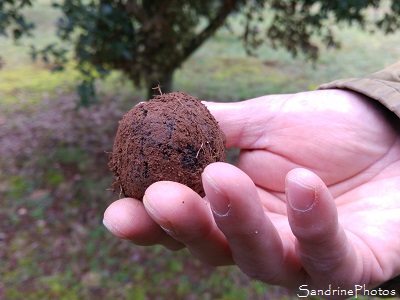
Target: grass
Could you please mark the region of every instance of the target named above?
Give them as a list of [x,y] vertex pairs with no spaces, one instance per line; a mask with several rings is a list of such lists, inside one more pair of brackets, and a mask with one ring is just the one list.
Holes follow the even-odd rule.
[[[76,74],[72,65],[65,73],[52,74],[43,62],[31,62],[28,52],[29,44],[43,45],[54,40],[52,25],[56,18],[48,0],[40,0],[36,6],[27,12],[30,18],[39,22],[36,36],[23,42],[17,47],[8,41],[0,38],[0,54],[6,61],[0,72],[0,138],[2,145],[26,138],[17,151],[10,148],[10,153],[16,157],[24,153],[23,159],[16,159],[16,171],[0,167],[0,195],[2,202],[0,215],[0,299],[165,299],[253,299],[294,298],[281,289],[249,280],[234,267],[214,268],[205,266],[191,257],[188,251],[170,252],[160,247],[137,247],[126,241],[120,241],[109,234],[101,224],[102,212],[116,196],[105,190],[112,182],[106,166],[107,157],[104,151],[110,150],[115,125],[126,109],[144,97],[144,91],[136,88],[115,71],[106,81],[97,83],[103,104],[75,113],[68,103],[75,101]],[[175,89],[185,91],[202,99],[221,101],[237,101],[271,93],[289,93],[315,89],[319,84],[339,78],[360,76],[373,72],[398,59],[399,36],[368,35],[357,28],[336,28],[343,47],[339,50],[323,50],[319,61],[314,65],[299,59],[294,59],[284,51],[263,47],[259,49],[257,57],[247,57],[240,42],[225,29],[221,30],[175,72]],[[0,164],[13,159],[1,153]],[[6,128],[10,134],[2,136],[2,130]],[[22,172],[22,166],[31,172]]]

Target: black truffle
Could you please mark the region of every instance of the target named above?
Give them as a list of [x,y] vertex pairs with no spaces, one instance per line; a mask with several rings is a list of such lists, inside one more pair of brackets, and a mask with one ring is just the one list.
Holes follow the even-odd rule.
[[137,104],[120,121],[108,167],[114,174],[113,189],[121,192],[127,197],[131,197],[142,200],[145,191],[152,183],[165,180],[178,182],[186,185],[196,191],[199,195],[204,196],[201,180],[201,173],[208,164],[219,161],[226,161],[225,137],[217,122],[205,106],[197,99],[187,94],[180,92],[175,92],[156,96],[148,102]]

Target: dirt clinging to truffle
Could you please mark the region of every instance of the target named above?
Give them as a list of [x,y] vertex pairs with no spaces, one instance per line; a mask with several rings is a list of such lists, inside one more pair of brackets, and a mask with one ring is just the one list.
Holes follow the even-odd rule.
[[165,180],[178,182],[186,185],[202,196],[204,195],[201,179],[201,173],[208,164],[218,161],[226,161],[225,137],[217,122],[205,106],[197,99],[180,91],[156,96],[148,102],[138,104],[127,113],[119,123],[118,129],[109,163],[110,170],[114,173],[114,179],[113,187],[116,192],[120,191],[127,197],[131,197],[141,200],[145,191],[152,183]]

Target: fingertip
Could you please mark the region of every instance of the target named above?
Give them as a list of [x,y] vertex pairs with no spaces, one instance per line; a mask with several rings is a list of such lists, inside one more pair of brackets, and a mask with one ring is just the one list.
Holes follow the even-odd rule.
[[[243,180],[247,184],[251,183],[253,186],[253,183],[249,176],[237,167],[231,164],[223,162],[215,162],[206,166],[201,176],[206,179],[211,179],[211,181],[209,180],[216,189],[218,181],[218,186],[227,183],[232,186],[232,180],[235,179],[235,185],[240,184]],[[217,179],[219,180],[213,180],[213,178]]]
[[149,186],[145,193],[144,200],[144,206],[149,213],[158,224],[164,220],[168,220],[168,222],[175,222],[175,218],[181,217],[180,211],[181,209],[188,210],[195,210],[197,205],[203,202],[201,196],[185,185],[171,181],[159,181]]
[[321,190],[321,183],[319,177],[307,169],[298,168],[290,171],[287,175],[285,181],[285,191],[287,200],[290,207],[292,209],[299,212],[305,212],[311,210],[316,204],[318,200],[318,195],[317,190]]
[[181,240],[185,240],[195,232],[200,232],[209,231],[212,225],[211,220],[211,216],[208,204],[201,196],[185,185],[176,182],[168,181],[162,181],[154,183],[146,191],[144,199],[144,206],[151,218],[165,230],[169,234],[175,238]]
[[[230,164],[222,162],[217,162],[209,165],[204,169],[202,176],[203,185],[205,192],[207,198],[215,215],[221,217],[227,216],[232,209],[236,210],[241,210],[244,203],[243,202],[235,204],[231,203],[236,199],[244,200],[242,198],[254,199],[258,198],[256,187],[254,183],[247,174],[238,168]],[[232,197],[233,194],[239,197]]]
[[320,177],[313,172],[305,168],[294,168],[287,173],[286,178],[286,183],[289,181],[297,182],[301,182],[306,185],[315,186],[320,186],[321,184],[324,185],[323,181],[320,178]]
[[144,246],[162,243],[165,239],[165,234],[162,230],[150,217],[147,213],[142,202],[132,198],[123,198],[114,202],[108,207],[104,213],[103,224],[111,233],[120,238],[130,240],[135,244]]
[[130,227],[131,220],[129,212],[133,211],[137,208],[138,204],[137,204],[135,199],[129,198],[124,198],[118,200],[114,202],[105,210],[103,218],[103,225],[114,235],[122,239],[128,239],[129,237],[131,226]]
[[295,169],[288,173],[286,180],[287,209],[289,222],[292,231],[296,239],[296,251],[298,257],[306,271],[318,281],[324,282],[327,276],[338,277],[338,285],[344,284],[345,278],[339,278],[341,276],[336,276],[355,266],[356,260],[352,246],[349,242],[345,232],[338,221],[337,209],[333,198],[328,188],[318,176],[312,172],[305,169]]
[[329,238],[331,233],[337,229],[338,223],[337,209],[332,196],[328,188],[320,178],[315,173],[303,168],[290,170],[286,177],[286,186],[285,190],[286,194],[288,219],[293,232],[298,239],[310,242],[315,241],[321,238]]

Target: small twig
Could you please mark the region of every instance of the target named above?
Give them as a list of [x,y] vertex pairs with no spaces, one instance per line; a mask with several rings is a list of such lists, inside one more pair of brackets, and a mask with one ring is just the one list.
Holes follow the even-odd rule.
[[197,152],[196,157],[197,159],[200,152],[200,150],[201,150],[203,146],[203,142],[202,142],[200,147],[198,151]]
[[159,95],[163,95],[163,92],[162,94],[160,83],[158,83],[157,87],[151,89],[155,90],[159,90],[157,91],[161,94]]
[[122,198],[122,194],[123,188],[122,190],[122,185],[120,185],[120,189],[119,198],[120,200]]
[[[182,106],[185,108],[184,104],[178,99],[177,100],[181,105]],[[177,105],[172,111],[173,112],[175,112],[178,107]]]

